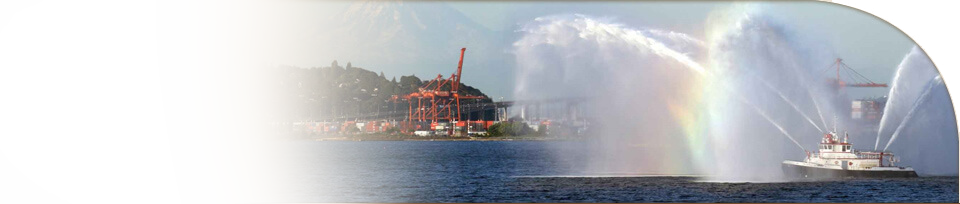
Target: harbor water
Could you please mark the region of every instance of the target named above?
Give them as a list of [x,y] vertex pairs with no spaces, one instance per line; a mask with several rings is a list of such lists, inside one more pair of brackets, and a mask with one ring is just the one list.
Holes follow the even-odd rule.
[[[818,180],[767,183],[707,182],[695,176],[635,175],[621,172],[616,174],[592,174],[570,171],[580,165],[588,164],[586,155],[578,154],[577,141],[532,141],[528,142],[508,141],[366,141],[362,142],[344,141],[325,141],[321,142],[299,142],[294,145],[306,152],[301,159],[310,165],[303,165],[296,181],[296,191],[290,193],[291,202],[958,202],[958,176],[922,176],[918,178],[892,179],[860,179]],[[556,152],[566,152],[562,158],[557,156]]]

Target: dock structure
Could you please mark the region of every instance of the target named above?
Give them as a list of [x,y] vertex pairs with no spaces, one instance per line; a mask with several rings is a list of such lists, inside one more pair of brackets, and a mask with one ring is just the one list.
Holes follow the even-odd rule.
[[[529,123],[533,126],[543,125],[580,124],[585,123],[584,111],[586,102],[589,98],[585,98],[565,98],[549,99],[481,102],[477,100],[460,104],[459,110],[453,113],[459,113],[458,120],[450,120],[445,117],[438,117],[438,120],[432,120],[432,117],[420,117],[420,113],[431,113],[427,110],[421,110],[417,112],[416,108],[400,107],[407,105],[402,103],[392,104],[397,107],[388,111],[383,111],[330,116],[318,118],[313,122],[336,128],[323,128],[327,132],[341,132],[351,125],[374,126],[365,128],[357,127],[364,132],[375,132],[384,131],[391,127],[399,128],[405,134],[413,134],[417,131],[429,131],[436,135],[461,136],[485,132],[489,126],[500,122],[512,121]],[[378,127],[384,125],[389,127]]]
[[[466,48],[461,48],[459,60],[455,72],[448,77],[438,74],[435,78],[428,80],[413,92],[400,95],[393,95],[387,100],[394,103],[379,106],[376,112],[362,112],[358,106],[356,114],[342,114],[315,118],[307,122],[314,132],[321,129],[324,132],[343,132],[348,130],[352,132],[377,131],[398,130],[402,134],[458,136],[465,136],[484,133],[492,124],[507,121],[528,123],[534,129],[557,122],[575,121],[581,118],[581,104],[588,98],[569,98],[536,100],[498,101],[484,100],[485,96],[475,96],[461,91],[461,79],[463,75],[463,62]],[[511,108],[517,117],[511,117]],[[354,124],[358,128],[351,128]]]
[[[418,88],[418,91],[404,95],[396,95],[392,96],[391,101],[398,103],[406,103],[408,107],[406,120],[401,125],[401,130],[405,133],[409,133],[409,130],[417,131],[423,129],[428,123],[433,131],[440,127],[447,131],[446,135],[462,135],[451,126],[462,126],[462,119],[461,100],[478,99],[483,99],[483,96],[475,96],[459,93],[459,89],[461,82],[463,66],[463,60],[466,48],[461,48],[460,56],[457,68],[455,73],[451,74],[449,78],[444,78],[442,74],[438,74],[436,78],[429,80],[429,82],[423,86]],[[451,123],[456,125],[445,125]]]

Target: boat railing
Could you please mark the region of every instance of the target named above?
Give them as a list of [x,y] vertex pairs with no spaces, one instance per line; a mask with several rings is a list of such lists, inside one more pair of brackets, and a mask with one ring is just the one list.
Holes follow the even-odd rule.
[[[894,154],[887,152],[862,152],[856,151],[855,154],[856,154],[858,158],[869,159],[878,159],[879,163],[879,166],[891,166],[895,165],[893,163],[897,161],[897,160]],[[884,159],[887,159],[888,161],[887,165],[884,165]]]

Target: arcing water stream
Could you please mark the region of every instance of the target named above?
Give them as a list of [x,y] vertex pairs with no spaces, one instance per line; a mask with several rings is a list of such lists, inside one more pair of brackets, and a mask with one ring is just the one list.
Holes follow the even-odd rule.
[[803,151],[807,151],[803,147],[789,132],[784,129],[782,125],[779,124],[769,116],[766,112],[759,108],[759,106],[751,104],[745,99],[742,96],[738,98],[740,98],[742,102],[746,103],[749,107],[753,108],[756,113],[757,113],[773,125],[785,136],[789,139],[795,144]]
[[886,131],[887,124],[903,124],[906,114],[913,109],[914,104],[921,99],[924,92],[928,92],[929,88],[924,88],[939,75],[927,56],[918,47],[914,47],[903,59],[897,68],[897,71],[893,79],[893,84],[888,94],[888,98],[878,130],[874,149],[878,149],[880,142],[884,135],[893,135]]
[[824,117],[819,104],[817,102],[816,98],[813,97],[813,95],[812,90],[808,89],[807,88],[807,94],[808,96],[811,100],[811,102],[815,108],[821,120],[822,124],[824,128],[827,128]]
[[[821,128],[808,116],[801,110],[800,110],[799,106],[794,103],[787,98],[781,91],[777,90],[767,82],[765,80],[761,79],[760,79],[766,87],[773,91],[777,93],[777,94],[783,101],[787,103],[805,119],[820,132],[824,132],[822,128]],[[818,111],[819,113],[819,107],[816,107]],[[816,106],[816,104],[813,105]]]
[[[889,91],[887,103],[877,131],[877,136],[874,149],[886,151],[891,150],[910,166],[916,169],[920,175],[956,175],[958,163],[957,155],[958,147],[956,121],[949,95],[933,63],[919,47],[914,47],[902,60],[893,79],[893,85]],[[882,140],[888,140],[883,148],[878,148]]]
[[942,85],[942,80],[940,76],[936,76],[927,87],[915,102],[910,110],[901,122],[892,135],[890,139],[882,151],[886,151],[890,146],[897,138],[903,129],[913,117],[917,110],[917,109],[921,107],[927,99],[932,90]]

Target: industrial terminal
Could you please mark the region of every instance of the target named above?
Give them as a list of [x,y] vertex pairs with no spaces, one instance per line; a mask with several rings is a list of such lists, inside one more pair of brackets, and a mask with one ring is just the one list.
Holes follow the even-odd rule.
[[[461,80],[464,75],[463,59],[467,48],[461,48],[456,70],[448,76],[439,73],[435,78],[424,80],[420,85],[409,91],[382,97],[385,103],[379,104],[374,111],[364,111],[358,103],[356,112],[346,111],[319,117],[313,117],[288,124],[294,131],[310,135],[337,136],[365,134],[398,135],[430,137],[474,137],[516,135],[518,131],[506,133],[490,130],[504,123],[510,123],[509,129],[523,129],[541,135],[568,136],[576,136],[584,134],[595,122],[588,114],[584,114],[589,97],[571,98],[556,98],[536,100],[505,100],[501,97],[496,100],[482,94],[474,95],[461,90],[462,85]],[[843,119],[866,129],[875,129],[882,117],[887,98],[884,96],[850,99],[844,94],[846,88],[882,88],[888,85],[883,83],[877,83],[865,77],[844,63],[842,59],[837,59],[823,70],[823,75],[836,75],[826,81],[835,90],[839,101],[835,104],[848,104],[837,107],[840,111],[849,113]],[[368,94],[366,89],[360,89],[363,94]],[[357,97],[352,97],[358,102],[363,101]],[[368,93],[374,97],[378,93]],[[340,83],[338,87],[346,86]]]

